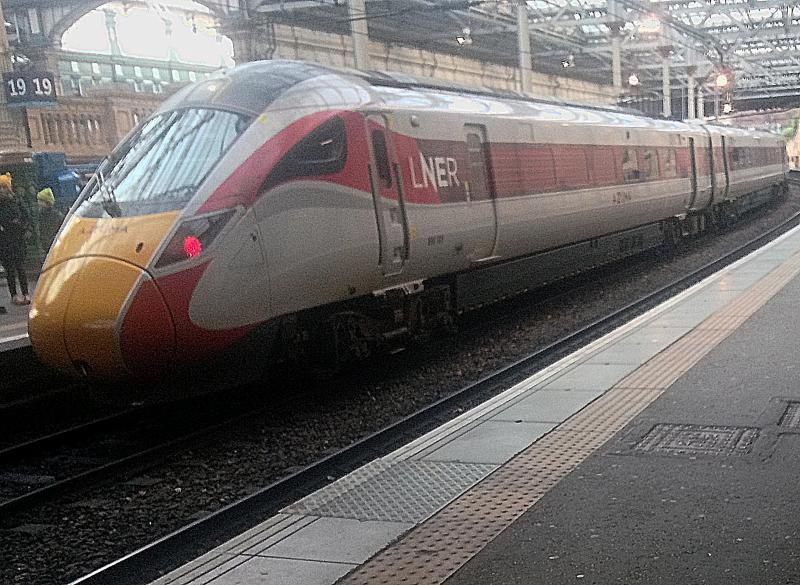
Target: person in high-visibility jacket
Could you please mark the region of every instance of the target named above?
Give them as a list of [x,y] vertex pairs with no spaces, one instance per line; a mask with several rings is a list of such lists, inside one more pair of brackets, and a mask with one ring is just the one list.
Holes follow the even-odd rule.
[[48,187],[38,192],[37,197],[37,201],[39,208],[39,232],[41,245],[45,253],[49,250],[64,220],[64,215],[57,210],[54,205],[55,201],[54,195],[52,189]]

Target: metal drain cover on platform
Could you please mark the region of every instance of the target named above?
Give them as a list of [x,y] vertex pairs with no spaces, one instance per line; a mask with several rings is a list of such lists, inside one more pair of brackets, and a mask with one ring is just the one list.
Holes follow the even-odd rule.
[[722,456],[735,455],[744,455],[749,453],[759,433],[759,429],[749,427],[717,426],[679,424],[657,424],[634,447],[634,451],[661,454],[689,456],[702,455]]
[[779,426],[784,427],[800,429],[800,402],[789,402],[786,410],[780,421]]

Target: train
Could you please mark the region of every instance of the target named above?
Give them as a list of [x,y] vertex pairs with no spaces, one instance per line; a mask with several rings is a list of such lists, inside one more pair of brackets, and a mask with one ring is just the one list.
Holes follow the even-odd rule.
[[157,376],[246,347],[258,347],[258,360],[317,359],[338,364],[362,358],[398,339],[420,338],[450,327],[458,314],[591,267],[689,237],[763,204],[786,190],[787,157],[784,139],[772,134],[644,117],[615,108],[531,98],[516,92],[475,88],[397,73],[355,71],[302,62],[275,60],[249,63],[179,90],[127,137],[101,165],[76,202],[46,258],[29,315],[29,337],[39,359],[61,371],[97,379]]

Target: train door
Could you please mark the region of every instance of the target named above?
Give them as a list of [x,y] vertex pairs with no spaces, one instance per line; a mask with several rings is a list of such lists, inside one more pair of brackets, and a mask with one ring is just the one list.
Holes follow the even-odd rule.
[[711,188],[710,199],[713,200],[714,196],[717,192],[717,178],[716,174],[717,164],[713,146],[713,140],[710,135],[708,138],[708,167],[710,171]]
[[724,184],[721,189],[722,196],[720,201],[724,201],[728,198],[729,184],[729,168],[727,148],[727,138],[723,135],[721,138],[722,152],[722,156],[724,175]]
[[695,139],[690,137],[689,142],[690,173],[691,189],[690,197],[687,205],[687,209],[691,209],[693,206],[697,195],[698,185],[698,171],[695,148]]
[[472,223],[474,227],[468,252],[470,260],[474,262],[479,262],[493,259],[497,244],[498,228],[494,181],[491,171],[491,163],[485,129],[482,125],[464,124],[464,131],[469,169],[469,181],[466,185],[466,193],[470,216],[474,217]]
[[367,117],[367,130],[370,155],[370,178],[380,240],[380,262],[384,276],[400,274],[409,255],[409,237],[400,169],[390,134],[387,116],[380,114],[374,114]]

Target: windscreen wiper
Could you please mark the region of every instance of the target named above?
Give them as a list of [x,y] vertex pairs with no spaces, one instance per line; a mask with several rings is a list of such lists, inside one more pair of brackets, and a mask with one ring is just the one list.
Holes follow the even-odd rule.
[[101,205],[103,209],[110,217],[115,218],[122,216],[122,211],[117,201],[113,188],[107,184],[102,171],[98,170],[97,174],[100,182],[99,188],[100,192],[105,191],[108,195],[108,197],[102,197]]

